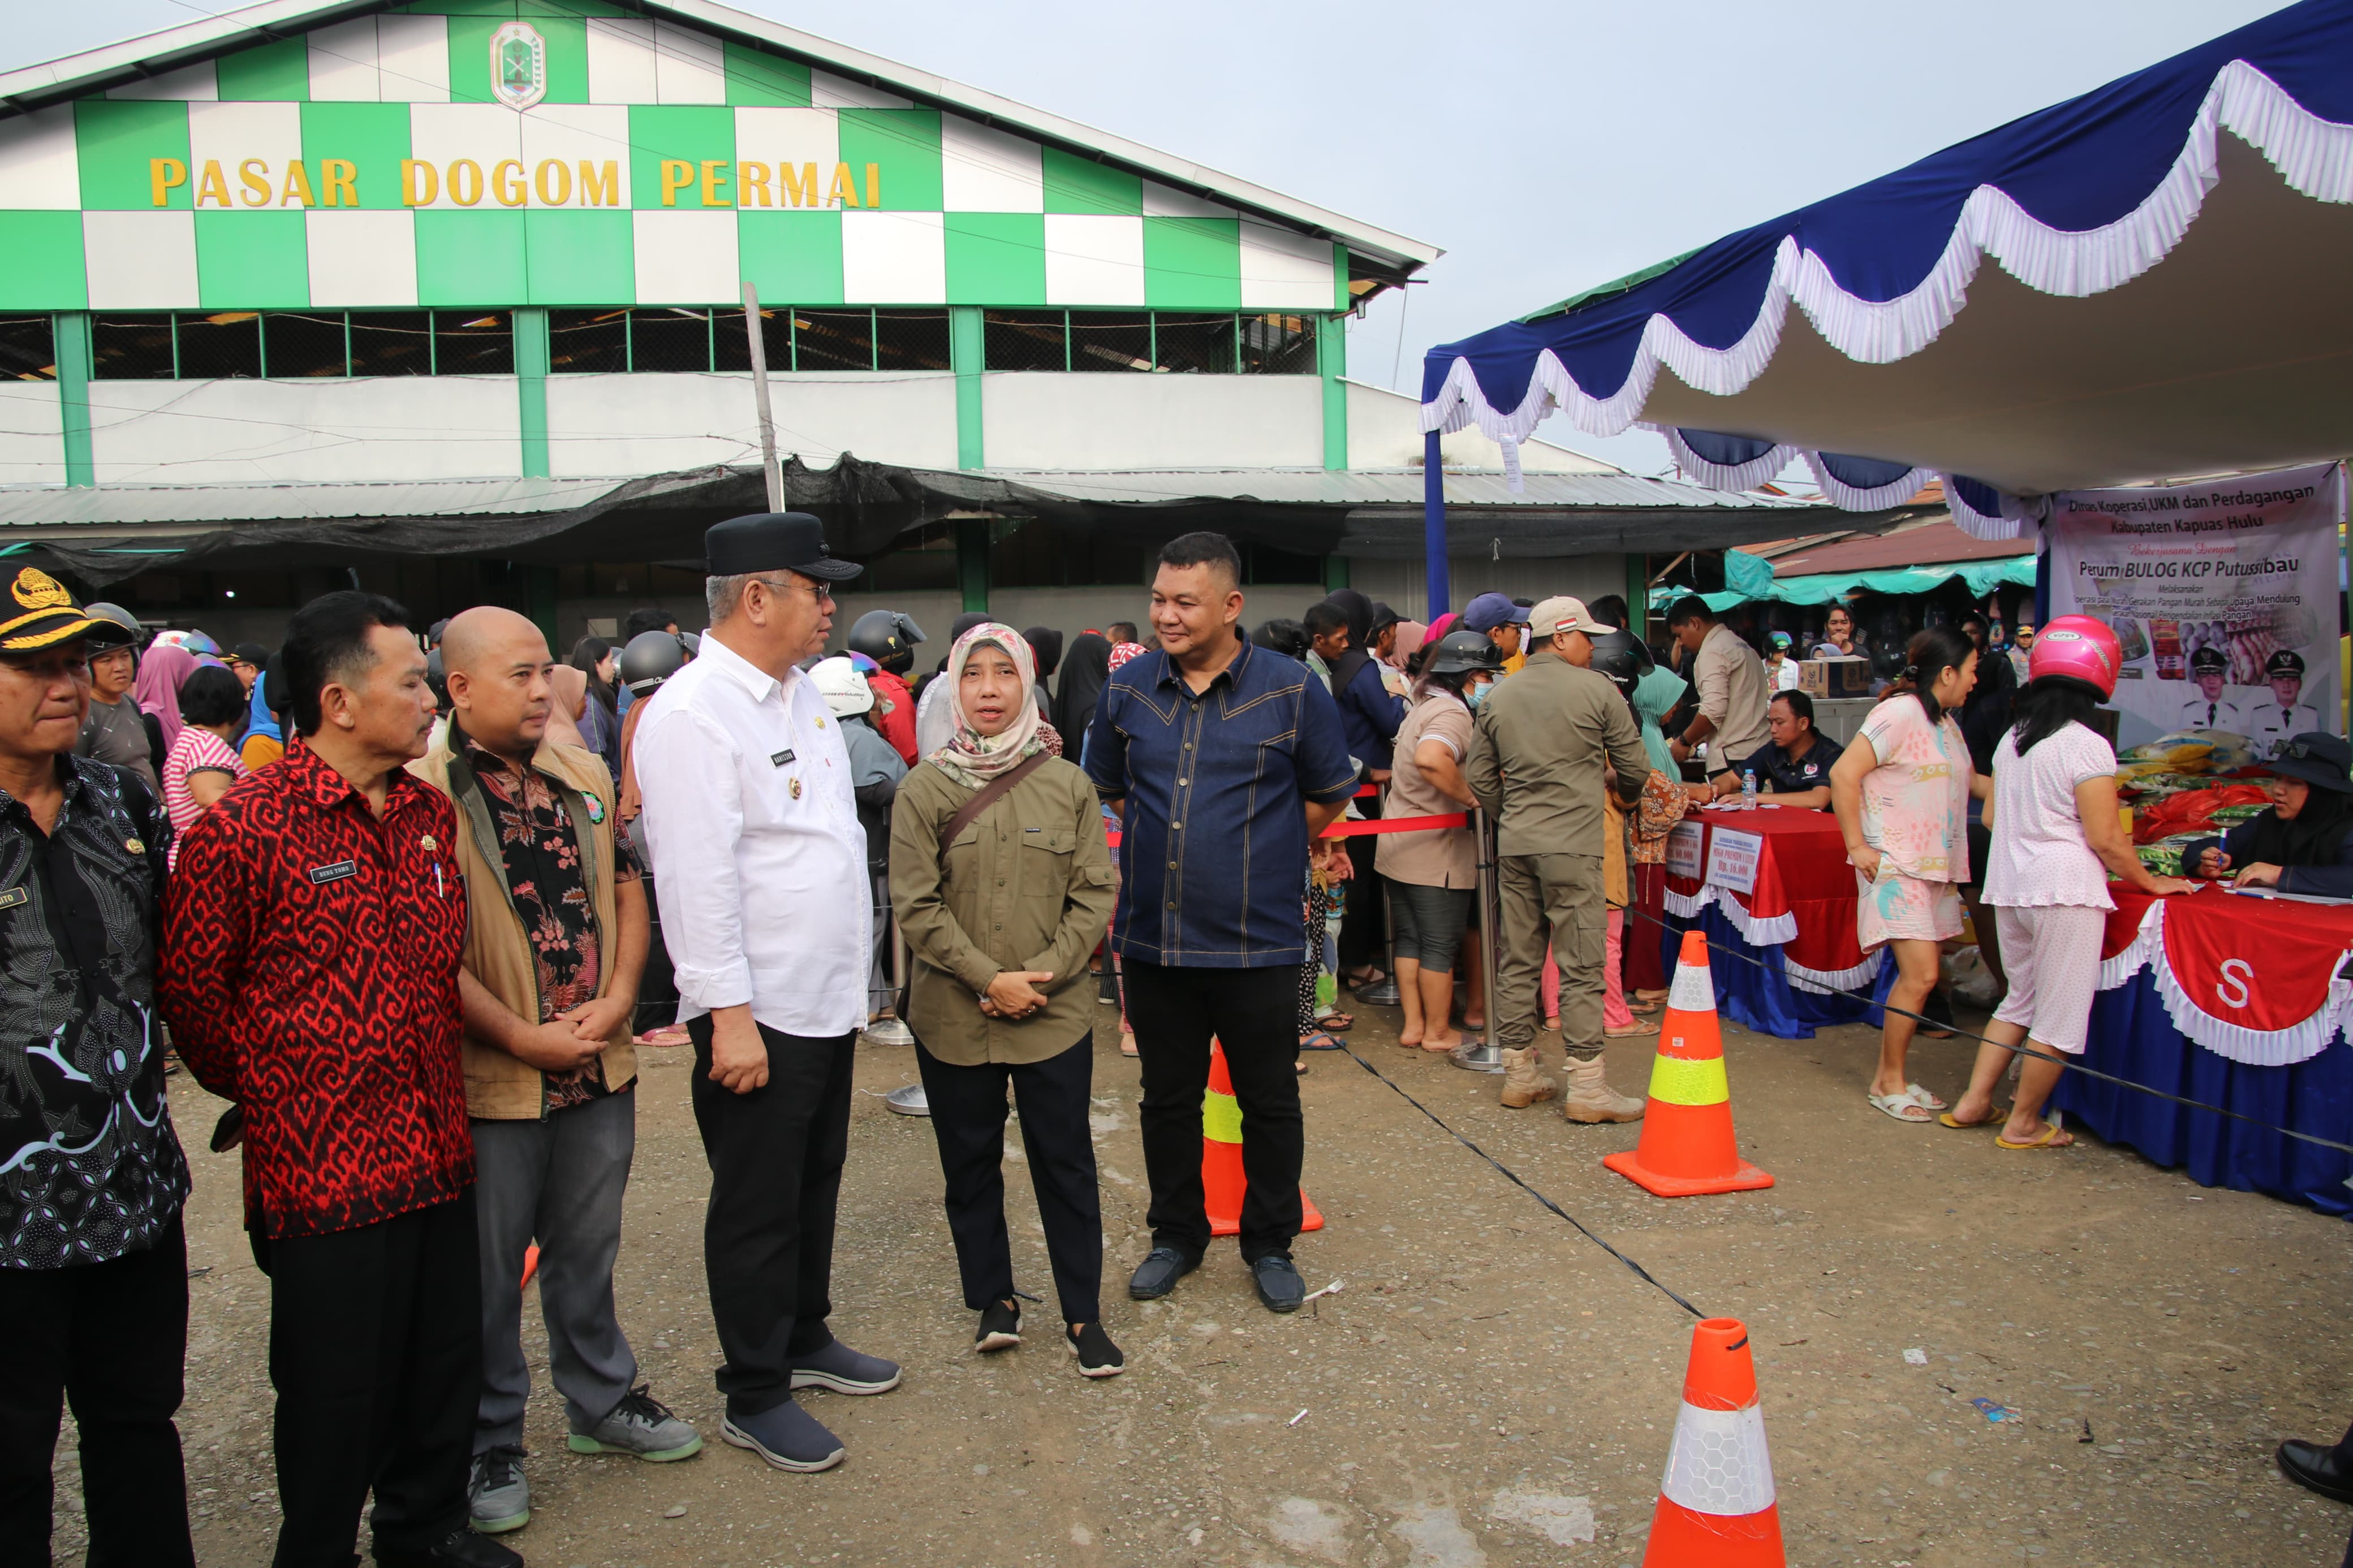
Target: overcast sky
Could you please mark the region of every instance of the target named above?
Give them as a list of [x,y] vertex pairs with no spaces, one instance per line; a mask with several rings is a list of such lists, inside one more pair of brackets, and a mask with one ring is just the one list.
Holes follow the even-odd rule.
[[[1884,173],[1937,149],[2137,69],[2277,8],[2274,0],[1981,0],[1935,6],[1906,0],[1650,0],[1650,4],[1308,4],[1294,0],[1192,0],[1176,9],[1060,0],[1010,5],[943,0],[872,0],[848,9],[734,0],[741,8],[1090,123],[1447,249],[1403,309],[1393,292],[1350,326],[1350,374],[1413,391],[1424,351]],[[58,6],[20,0],[0,41],[0,64],[25,65],[192,20],[205,8],[181,0],[90,0]],[[1596,443],[1556,417],[1542,434],[1650,473],[1667,467],[1663,444],[1639,433]]]

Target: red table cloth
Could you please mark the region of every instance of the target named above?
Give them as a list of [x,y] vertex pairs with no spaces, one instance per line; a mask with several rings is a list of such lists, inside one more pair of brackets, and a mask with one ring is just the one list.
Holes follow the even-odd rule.
[[1669,873],[1665,907],[1679,918],[1691,919],[1714,901],[1752,946],[1779,946],[1790,986],[1820,994],[1870,985],[1878,974],[1879,954],[1865,958],[1858,940],[1856,916],[1859,892],[1854,871],[1847,862],[1842,833],[1833,814],[1822,811],[1761,805],[1755,811],[1707,809],[1686,820],[1702,831],[1702,868],[1707,866],[1708,840],[1718,831],[1750,834],[1761,840],[1753,891],[1746,893]]
[[2144,966],[2150,968],[2168,1014],[2183,1036],[2231,1060],[2255,1066],[2284,1066],[2306,1060],[2321,1052],[2348,1022],[2353,986],[2337,973],[2353,951],[2353,906],[2234,894],[2211,884],[2191,895],[2162,900],[2112,885],[2116,909],[2106,920],[2099,987],[2105,991],[2121,986]]

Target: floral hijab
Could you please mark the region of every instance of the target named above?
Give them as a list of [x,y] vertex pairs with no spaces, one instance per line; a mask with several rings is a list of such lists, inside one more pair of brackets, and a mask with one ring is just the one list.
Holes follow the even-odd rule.
[[[986,620],[955,638],[944,670],[954,726],[951,740],[926,759],[968,787],[983,787],[1031,755],[1049,751],[1038,708],[1034,654],[1021,633],[1000,623]],[[973,728],[961,700],[961,675],[973,654],[985,645],[999,650],[1014,664],[1022,698],[1021,710],[1007,730],[993,737],[983,737]]]

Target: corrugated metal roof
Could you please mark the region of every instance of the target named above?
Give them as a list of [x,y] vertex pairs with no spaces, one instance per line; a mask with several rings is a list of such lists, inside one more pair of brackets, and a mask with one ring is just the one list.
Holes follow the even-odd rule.
[[[986,469],[979,474],[1077,500],[1116,504],[1209,500],[1254,500],[1273,504],[1421,508],[1425,477],[1420,469],[1353,470],[1291,469],[1067,471]],[[1501,472],[1449,471],[1443,479],[1448,508],[1489,508],[1505,510],[1671,508],[1680,510],[1824,510],[1817,501],[1715,490],[1694,484],[1616,473],[1525,474],[1523,489],[1514,492]]]
[[0,527],[132,527],[146,531],[162,524],[206,525],[250,521],[335,520],[424,515],[465,516],[522,515],[571,509],[609,492],[622,482],[609,478],[567,479],[511,478],[389,482],[0,487]]

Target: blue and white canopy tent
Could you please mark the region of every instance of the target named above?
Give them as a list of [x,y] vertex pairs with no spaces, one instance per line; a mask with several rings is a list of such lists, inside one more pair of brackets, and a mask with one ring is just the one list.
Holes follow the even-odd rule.
[[1687,474],[1715,489],[1747,489],[1801,458],[1832,503],[1860,512],[1893,505],[1940,477],[1956,520],[1978,538],[2028,532],[2051,491],[2332,460],[2353,447],[2353,0],[2307,0],[2086,95],[2018,120],[1872,182],[1426,355],[1422,395],[1431,498],[1433,612],[1443,606],[1443,510],[1435,489],[1438,433],[1475,426],[1503,445],[1508,473],[1518,444],[1556,411],[1595,437],[1642,426],[1664,434]]

